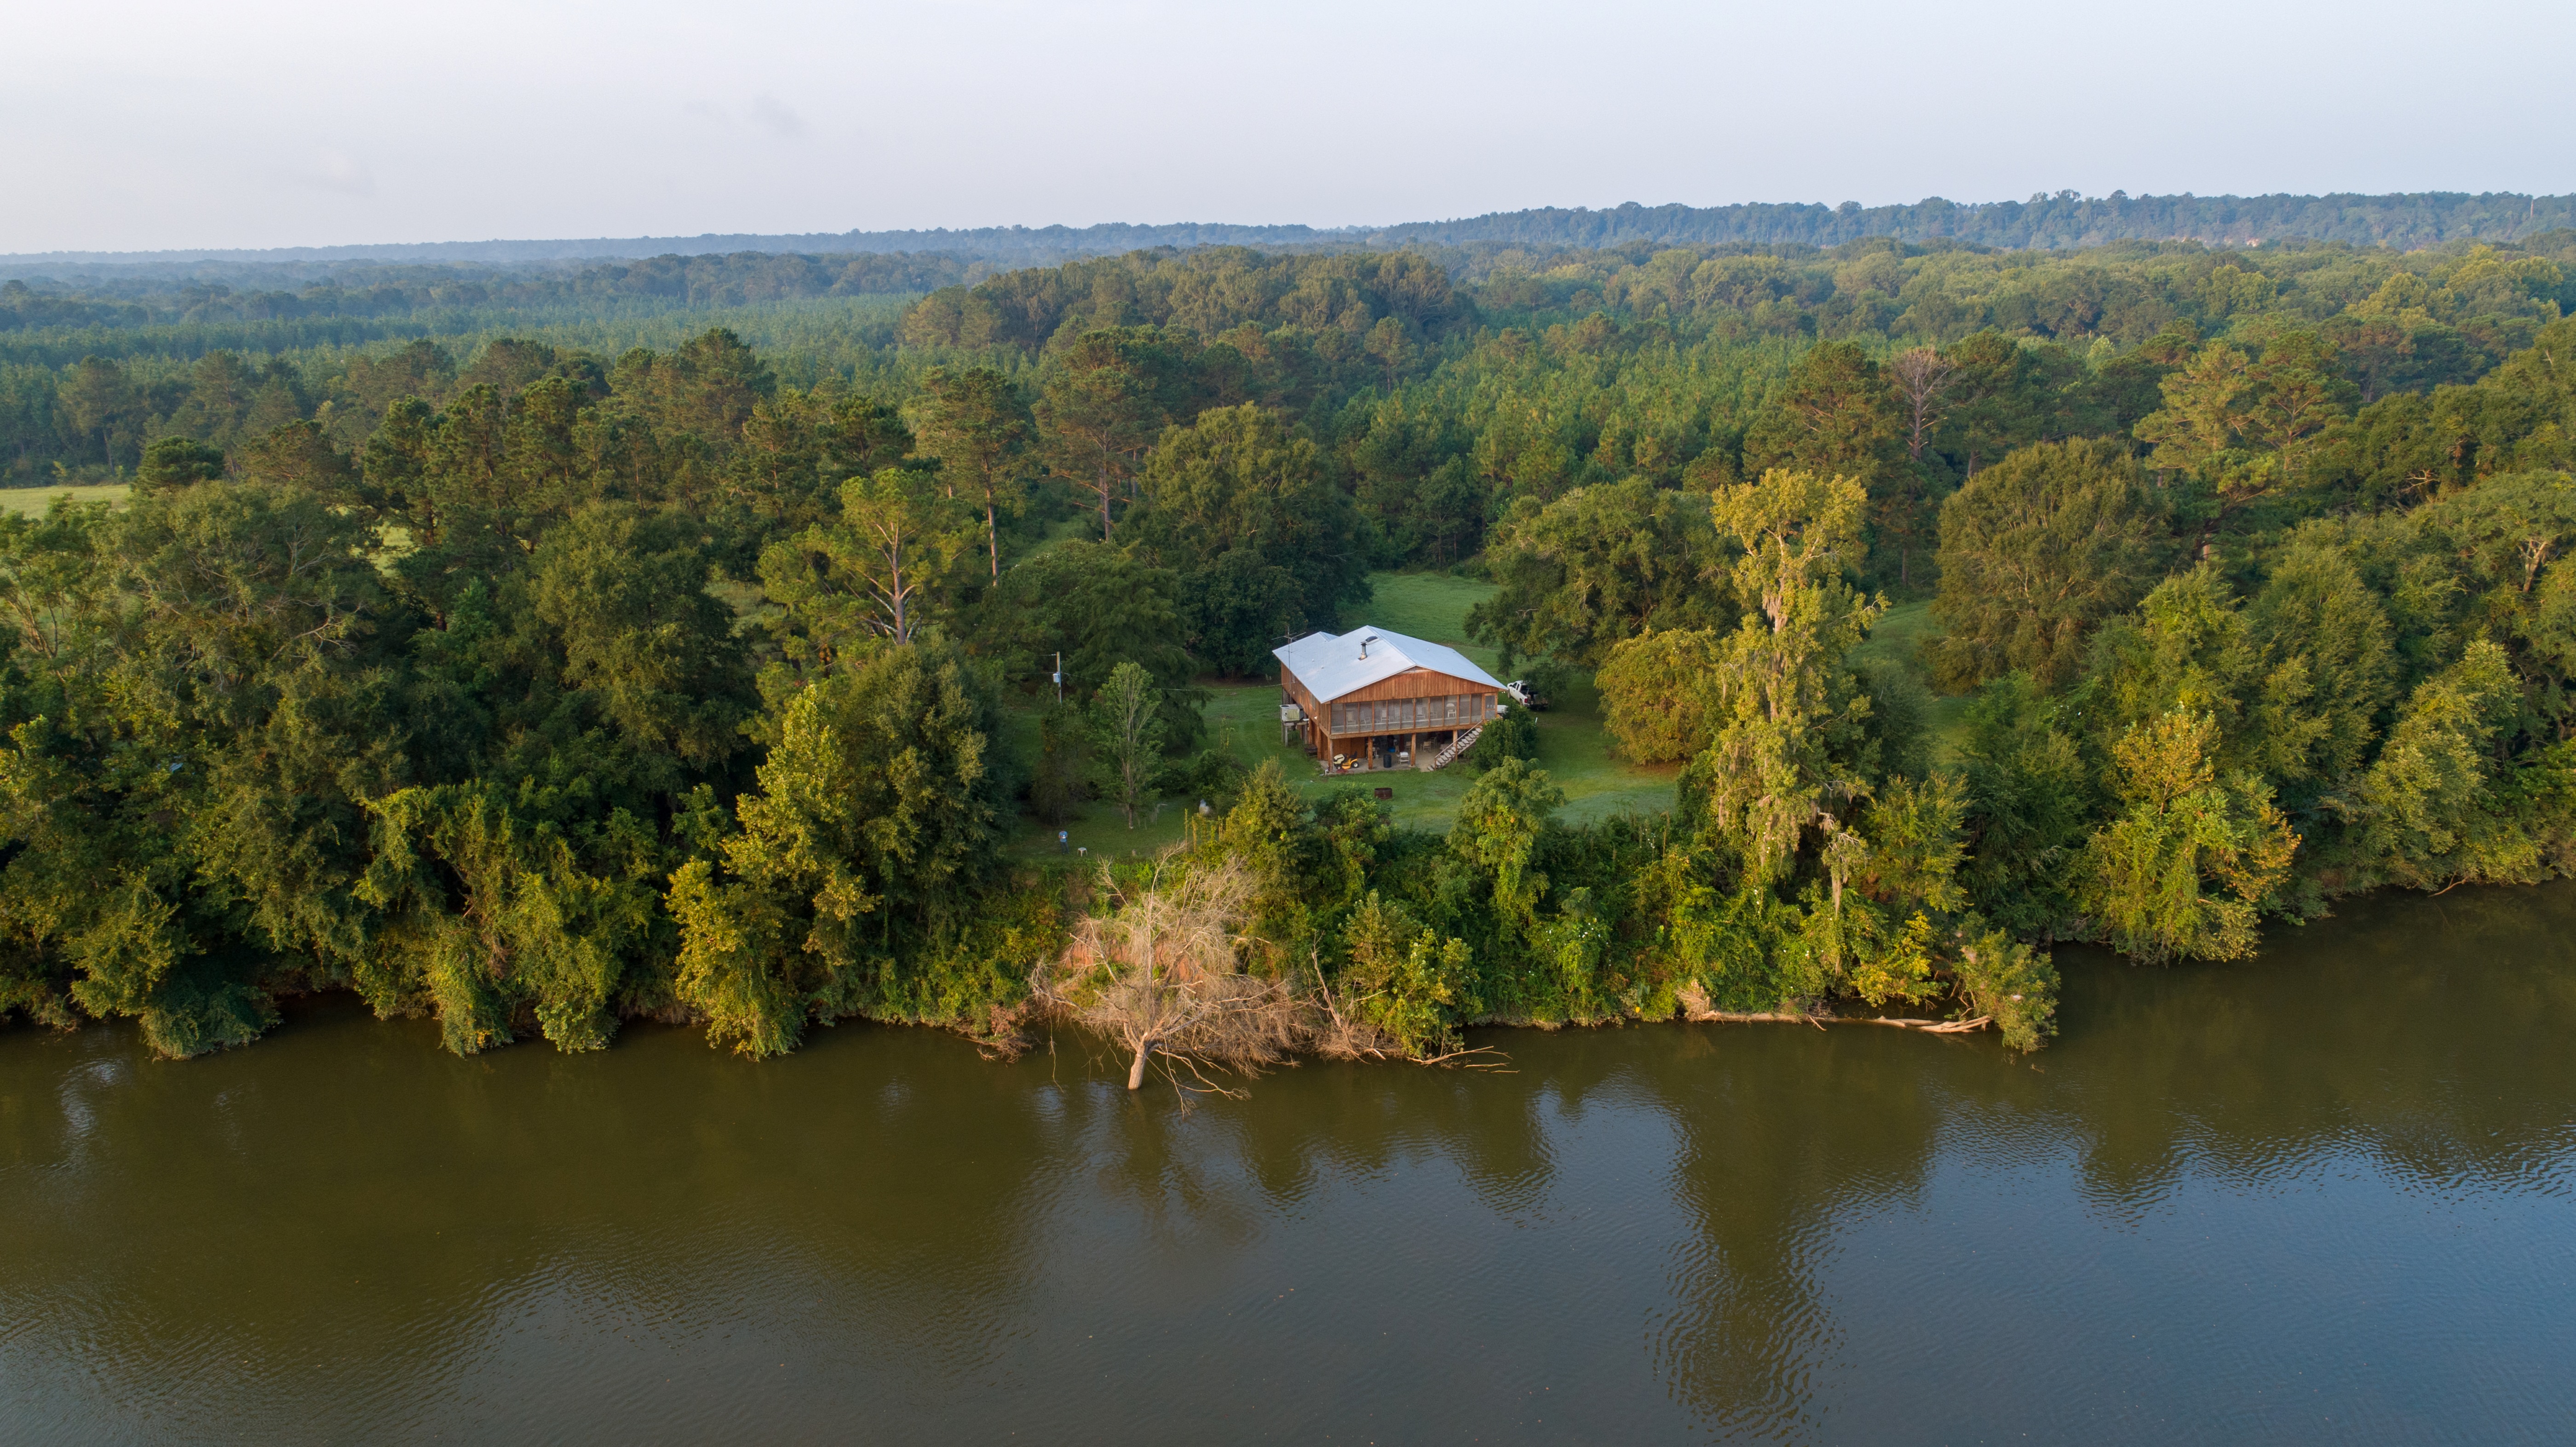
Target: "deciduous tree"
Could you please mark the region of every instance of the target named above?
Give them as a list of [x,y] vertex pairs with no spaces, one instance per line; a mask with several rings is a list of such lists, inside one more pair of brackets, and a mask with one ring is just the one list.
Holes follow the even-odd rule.
[[1106,789],[1121,810],[1128,828],[1134,829],[1139,806],[1148,798],[1150,778],[1161,756],[1166,723],[1161,716],[1161,698],[1147,670],[1130,660],[1115,666],[1091,703],[1091,735]]
[[2163,511],[2124,449],[2107,439],[2027,446],[1974,477],[1942,506],[1939,590],[1932,608],[1948,632],[1932,649],[1935,671],[1943,686],[1959,691],[2024,670],[2045,688],[2062,687],[2075,676],[2091,633],[2104,621],[2130,609],[2153,587],[2169,552]]
[[2098,936],[2124,952],[2153,963],[2178,958],[2223,960],[2246,957],[2256,949],[2258,917],[2287,876],[2299,839],[2272,803],[2270,787],[2251,772],[2221,778],[2217,768],[2219,726],[2211,716],[2176,712],[2132,726],[2112,743],[2113,788],[2125,809],[2090,839],[2076,867],[2076,901],[2092,919]]

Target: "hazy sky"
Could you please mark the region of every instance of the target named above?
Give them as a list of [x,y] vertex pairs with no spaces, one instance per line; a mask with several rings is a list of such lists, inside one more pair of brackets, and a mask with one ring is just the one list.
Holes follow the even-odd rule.
[[1525,4],[1326,0],[1267,5],[938,3],[345,3],[86,0],[12,8],[0,108],[0,252],[1139,221],[1382,223],[1550,205],[2017,198],[2039,191],[2576,190],[2576,118],[2566,101],[2576,4],[2459,0],[2451,5],[2193,0],[2164,3]]

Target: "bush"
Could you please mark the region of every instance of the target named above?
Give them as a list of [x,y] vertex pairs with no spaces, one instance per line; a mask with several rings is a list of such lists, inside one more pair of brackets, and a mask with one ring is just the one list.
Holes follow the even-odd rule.
[[1982,922],[1971,919],[1969,930],[1962,930],[1960,954],[1956,967],[1959,989],[1976,1013],[1990,1017],[2008,1048],[2024,1052],[2037,1050],[2048,1036],[2054,1034],[2059,978],[2050,955],[2015,941],[2001,931],[1975,932]]
[[1443,937],[1418,922],[1398,904],[1386,904],[1373,889],[1344,930],[1343,943],[1347,959],[1339,982],[1346,1012],[1384,1035],[1404,1054],[1419,1060],[1459,1049],[1459,1009],[1465,998],[1469,947],[1461,940]]
[[1513,759],[1532,761],[1537,757],[1537,734],[1534,718],[1526,709],[1514,704],[1495,719],[1484,725],[1476,741],[1459,759],[1472,771],[1480,773]]

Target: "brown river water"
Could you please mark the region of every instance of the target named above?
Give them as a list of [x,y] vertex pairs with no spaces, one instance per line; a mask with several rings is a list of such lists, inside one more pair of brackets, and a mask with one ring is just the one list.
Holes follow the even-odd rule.
[[377,1023],[347,999],[303,1001],[256,1047],[185,1064],[152,1061],[128,1028],[0,1030],[0,1443],[174,1442],[2514,1442],[2576,1439],[2576,887],[2363,900],[2240,965],[2150,969],[2065,950],[2064,1037],[2029,1059],[1982,1038],[1757,1024],[1487,1033],[1509,1073],[1305,1064],[1185,1111],[1168,1088],[1129,1096],[1119,1060],[1076,1035],[1005,1066],[936,1031],[841,1026],[785,1061],[745,1064],[680,1029],[632,1026],[609,1051],[568,1057],[539,1044],[458,1060],[419,1022]]

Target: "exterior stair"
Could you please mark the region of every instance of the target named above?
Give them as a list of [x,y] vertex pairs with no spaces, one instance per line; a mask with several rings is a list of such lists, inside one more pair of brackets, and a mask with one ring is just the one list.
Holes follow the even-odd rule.
[[1444,767],[1469,748],[1482,733],[1482,725],[1460,736],[1436,755],[1426,764],[1421,766],[1424,771],[1435,771]]

